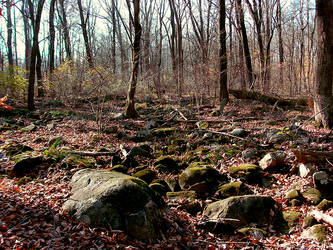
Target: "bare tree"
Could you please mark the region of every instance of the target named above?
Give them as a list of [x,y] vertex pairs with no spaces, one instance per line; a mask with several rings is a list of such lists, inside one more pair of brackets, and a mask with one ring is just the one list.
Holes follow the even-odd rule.
[[83,34],[87,60],[89,64],[89,67],[93,69],[94,65],[91,48],[88,37],[87,28],[87,22],[89,18],[90,11],[89,10],[91,6],[91,2],[90,0],[89,5],[86,12],[86,17],[84,17],[83,9],[81,0],[77,0],[77,2],[79,9],[81,23],[80,25],[82,30],[82,34]]
[[49,17],[49,34],[50,32],[49,39],[50,43],[49,44],[49,69],[50,73],[52,73],[55,67],[54,65],[55,61],[54,56],[55,58],[55,28],[54,24],[55,8],[56,0],[51,0],[50,4]]
[[68,24],[66,11],[64,2],[66,1],[64,0],[58,0],[59,5],[60,9],[59,17],[62,27],[65,45],[66,55],[66,59],[72,61],[72,55],[71,46],[69,29]]
[[12,40],[13,36],[13,26],[11,13],[12,11],[12,1],[10,0],[8,1],[7,10],[7,44],[8,56],[8,60],[10,76],[12,79],[13,75],[13,65],[14,65]]
[[132,45],[132,69],[129,87],[127,97],[127,103],[124,114],[125,118],[136,118],[138,115],[135,109],[135,96],[138,74],[140,58],[140,45],[142,29],[140,24],[140,20],[139,16],[140,12],[140,0],[133,0],[133,14],[132,14],[130,5],[129,0],[126,0],[127,2],[129,12],[130,16],[130,21],[134,28],[134,41]]
[[333,0],[316,0],[316,9],[317,31],[317,61],[316,76],[314,94],[314,105],[315,119],[318,124],[323,126],[327,128],[333,128],[333,98],[332,94],[333,66],[333,21],[332,17],[333,9]]
[[225,23],[226,17],[225,0],[219,0],[219,41],[220,45],[219,52],[219,71],[220,93],[220,112],[223,113],[224,108],[227,104],[229,101],[229,95],[227,85],[227,59],[226,38],[226,34]]
[[38,3],[36,15],[35,20],[33,27],[34,27],[33,33],[33,44],[31,52],[30,63],[29,81],[28,90],[28,109],[30,110],[34,110],[35,106],[34,105],[34,87],[35,81],[36,63],[36,59],[38,51],[38,38],[42,13],[42,11],[45,0],[39,0]]

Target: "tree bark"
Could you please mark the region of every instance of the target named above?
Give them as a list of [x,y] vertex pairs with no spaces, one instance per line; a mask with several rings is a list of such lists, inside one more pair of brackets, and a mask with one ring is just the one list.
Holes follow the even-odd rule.
[[225,21],[226,17],[225,0],[219,0],[219,41],[220,45],[219,52],[219,71],[220,93],[220,111],[222,114],[225,106],[226,106],[229,101],[229,96],[227,84],[227,59],[226,40],[226,36]]
[[12,1],[8,1],[7,12],[7,41],[8,57],[8,61],[10,76],[10,81],[13,77],[13,67],[14,63],[13,56],[12,42],[13,32],[13,27],[11,14],[12,8]]
[[246,68],[247,78],[249,85],[249,89],[253,89],[253,77],[252,62],[249,47],[247,35],[244,18],[244,13],[242,4],[242,0],[237,0],[236,3],[236,11],[237,17],[240,27],[241,33],[241,37],[243,52],[244,55]]
[[332,94],[333,66],[333,21],[332,17],[333,9],[333,0],[316,0],[316,9],[317,31],[317,55],[316,76],[314,92],[314,109],[316,122],[326,128],[333,128],[333,98]]
[[80,16],[82,33],[83,35],[86,52],[87,62],[88,60],[89,66],[90,68],[94,68],[94,64],[92,56],[91,48],[88,37],[87,28],[86,24],[89,17],[89,10],[88,10],[86,18],[86,20],[85,20],[83,12],[82,4],[81,0],[77,0],[77,3],[79,8],[79,12]]
[[[138,74],[140,58],[140,44],[142,29],[140,23],[139,12],[140,14],[140,0],[134,0],[133,3],[133,9],[134,14],[132,20],[134,28],[134,42],[132,46],[132,70],[129,87],[127,97],[127,103],[126,108],[124,113],[124,117],[129,118],[134,118],[138,117],[138,113],[135,109],[135,96]],[[130,14],[131,16],[131,11]]]
[[72,57],[71,46],[69,30],[66,13],[64,4],[64,0],[58,0],[60,7],[60,13],[59,17],[62,25],[64,38],[66,54],[67,57],[66,60],[72,61]]
[[28,90],[28,109],[30,110],[34,110],[35,106],[34,105],[34,87],[35,81],[36,63],[36,59],[38,51],[38,38],[40,26],[42,11],[45,0],[39,0],[38,3],[37,11],[34,24],[33,37],[33,44],[31,52],[30,63],[29,81]]
[[51,0],[50,4],[49,17],[49,30],[50,34],[49,41],[50,41],[49,46],[49,71],[51,75],[54,70],[55,66],[54,67],[55,59],[55,31],[54,20],[55,6],[56,0]]

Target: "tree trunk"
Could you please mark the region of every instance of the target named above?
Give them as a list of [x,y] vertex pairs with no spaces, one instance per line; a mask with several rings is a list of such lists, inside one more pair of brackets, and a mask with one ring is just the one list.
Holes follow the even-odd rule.
[[13,67],[14,63],[13,56],[12,42],[13,32],[13,27],[11,14],[12,8],[12,1],[8,1],[7,12],[7,40],[8,58],[8,66],[10,74],[10,82],[13,77]]
[[247,35],[244,18],[244,13],[241,0],[237,0],[236,3],[236,12],[238,19],[238,20],[240,27],[241,33],[241,37],[243,52],[244,55],[246,68],[247,78],[249,85],[249,89],[253,89],[253,74],[251,57],[249,47]]
[[92,56],[91,49],[88,37],[87,28],[86,24],[89,17],[89,10],[88,10],[86,18],[86,21],[83,14],[83,11],[82,4],[81,0],[77,0],[77,2],[79,9],[80,18],[81,22],[82,34],[83,34],[87,60],[90,68],[94,68],[94,64]]
[[38,97],[42,97],[44,96],[44,92],[42,82],[42,72],[41,68],[42,62],[42,57],[41,55],[39,46],[38,45],[37,52],[37,59],[36,66],[37,84],[38,88],[37,89],[37,95]]
[[55,6],[56,0],[51,0],[50,4],[49,17],[49,30],[50,34],[49,39],[50,43],[49,44],[49,69],[51,75],[54,70],[55,66],[54,67],[55,59],[55,31],[54,20]]
[[278,0],[277,3],[277,20],[278,18],[277,25],[278,35],[279,53],[279,85],[276,87],[280,88],[284,88],[284,79],[283,81],[284,75],[284,51],[283,47],[282,30],[282,17],[281,4],[280,0]]
[[316,122],[326,128],[333,128],[333,98],[332,94],[333,66],[333,21],[332,17],[333,9],[333,0],[316,0],[316,9],[317,31],[317,55],[316,76],[314,94],[314,109]]
[[32,46],[31,43],[31,25],[30,27],[28,16],[29,16],[28,9],[28,5],[27,1],[24,1],[22,4],[21,12],[22,12],[24,28],[25,46],[25,68],[28,72],[30,69],[30,59]]
[[70,61],[72,61],[71,45],[70,40],[69,28],[68,27],[67,18],[64,4],[64,0],[59,0],[60,9],[60,13],[59,17],[62,25],[64,38],[66,54],[67,58],[66,59]]
[[28,90],[28,109],[30,110],[34,110],[34,87],[35,81],[36,63],[36,59],[38,51],[38,36],[40,27],[40,23],[42,12],[43,7],[45,0],[39,0],[38,3],[37,11],[35,19],[33,35],[33,44],[31,52],[30,63],[29,81]]
[[226,17],[225,0],[219,0],[219,41],[220,45],[219,52],[219,69],[220,95],[220,112],[223,113],[224,108],[227,104],[229,101],[229,95],[227,85],[227,57],[226,42],[226,38],[225,21]]
[[133,2],[134,14],[132,20],[134,28],[134,42],[132,48],[132,70],[129,87],[127,97],[127,103],[124,115],[127,118],[134,118],[138,117],[138,115],[135,109],[135,96],[138,74],[140,58],[140,44],[142,29],[140,23],[139,15],[140,11],[140,0],[134,0]]

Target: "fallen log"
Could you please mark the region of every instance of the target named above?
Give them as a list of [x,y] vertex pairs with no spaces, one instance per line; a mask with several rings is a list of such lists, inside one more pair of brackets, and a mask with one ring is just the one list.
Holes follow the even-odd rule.
[[309,104],[308,103],[309,100],[305,98],[291,99],[285,99],[277,97],[265,95],[257,92],[251,92],[243,90],[234,90],[230,89],[229,92],[233,96],[238,99],[247,99],[260,101],[271,105],[276,105],[283,108],[294,106],[292,107],[301,106],[305,107]]
[[332,162],[333,160],[333,151],[325,152],[320,151],[300,150],[292,150],[292,151],[296,157],[297,164],[298,163],[319,163],[328,162],[326,161]]

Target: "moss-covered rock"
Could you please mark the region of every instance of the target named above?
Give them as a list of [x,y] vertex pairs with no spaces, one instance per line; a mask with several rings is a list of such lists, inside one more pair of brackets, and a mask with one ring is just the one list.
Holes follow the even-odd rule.
[[35,124],[31,124],[27,126],[20,129],[21,132],[31,132],[36,129],[36,125]]
[[154,163],[155,169],[159,164],[163,165],[163,167],[160,166],[159,169],[160,167],[159,171],[161,171],[164,173],[168,173],[177,172],[179,171],[179,167],[177,162],[175,158],[172,156],[162,156],[158,158],[157,158]]
[[119,164],[120,165],[116,165],[111,168],[110,171],[114,171],[122,173],[125,173],[123,174],[127,173],[127,169],[128,170],[126,166]]
[[216,191],[219,182],[222,178],[222,177],[217,170],[210,166],[200,166],[196,167],[189,167],[184,170],[179,177],[179,184],[182,190],[192,190],[196,191],[199,196],[203,195],[210,194]]
[[205,154],[209,153],[209,149],[202,147],[200,147],[194,150],[188,151],[183,157],[182,163],[183,161],[183,163],[188,165],[193,162],[200,162],[204,155],[207,155]]
[[9,156],[14,156],[14,155],[29,151],[33,151],[34,150],[30,147],[13,141],[13,142],[8,143],[1,147],[1,149],[4,153],[5,155],[11,157]]
[[302,215],[302,213],[296,211],[290,210],[286,211],[284,211],[282,212],[283,218],[287,223],[290,228],[297,225],[299,222]]
[[298,190],[294,189],[293,189],[291,190],[290,190],[286,193],[285,198],[290,200],[294,199],[298,199],[300,198],[300,194]]
[[12,177],[22,177],[28,175],[33,175],[37,173],[39,171],[38,166],[43,163],[44,159],[43,157],[34,152],[26,152],[24,153],[18,154],[13,157],[13,159],[16,163],[14,164],[13,169],[8,174]]
[[250,194],[252,193],[250,189],[246,187],[244,183],[240,182],[230,182],[232,183],[225,184],[219,187],[215,195],[216,197],[221,198],[227,198],[231,196],[237,196],[241,195]]
[[318,241],[322,243],[326,240],[327,236],[327,230],[326,226],[321,224],[317,224],[310,227],[303,231],[301,235],[301,238],[309,239],[313,239]]
[[173,128],[174,127],[170,128],[157,128],[152,130],[151,133],[152,136],[161,137],[169,136],[173,134],[177,131],[178,131],[178,128]]
[[167,184],[169,187],[171,191],[172,192],[176,192],[181,190],[181,187],[180,189],[178,178],[169,177],[165,177],[167,178],[164,178],[164,180]]
[[133,176],[139,178],[144,181],[148,184],[152,182],[153,180],[157,175],[158,174],[154,171],[150,169],[143,169],[145,170],[141,170],[135,173]]
[[251,236],[257,239],[263,239],[267,236],[267,232],[261,229],[257,228],[249,227],[245,227],[247,228],[242,228],[236,231],[240,234],[244,236]]
[[113,171],[105,171],[89,169],[83,169],[74,174],[70,183],[73,194],[64,204],[62,208],[77,220],[92,226],[100,226],[124,231],[134,238],[146,241],[155,240],[160,237],[160,232],[165,230],[165,223],[162,217],[162,211],[165,207],[164,200],[143,181],[137,178]]
[[275,200],[268,196],[246,195],[242,196],[234,196],[229,198],[214,202],[208,205],[204,210],[203,215],[212,220],[226,219],[226,218],[235,220],[228,220],[225,222],[236,228],[248,226],[252,223],[254,223],[260,226],[270,222],[274,221],[271,211],[274,211],[274,217],[278,214],[275,207],[276,203]]
[[164,196],[168,191],[168,189],[163,185],[159,183],[151,183],[149,186],[152,190],[156,192],[162,196]]
[[62,166],[68,168],[73,168],[79,166],[86,168],[89,168],[95,166],[96,162],[94,158],[92,157],[85,157],[77,155],[69,155],[69,156],[62,160]]
[[321,200],[322,195],[320,191],[319,190],[314,188],[310,188],[310,189],[305,190],[302,194],[304,198],[308,199],[308,200],[314,204],[318,204]]
[[167,199],[174,200],[179,200],[188,199],[192,201],[194,201],[196,198],[196,192],[194,191],[180,191],[176,192],[167,192],[166,195]]
[[314,217],[312,216],[307,216],[303,219],[303,223],[302,226],[304,229],[312,226],[318,223]]
[[329,200],[323,199],[325,200],[323,200],[317,205],[317,209],[318,208],[322,210],[325,211],[333,207],[333,202]]
[[262,180],[261,171],[260,167],[254,164],[241,164],[239,165],[230,167],[227,171],[233,176],[241,179],[251,184],[262,184]]

